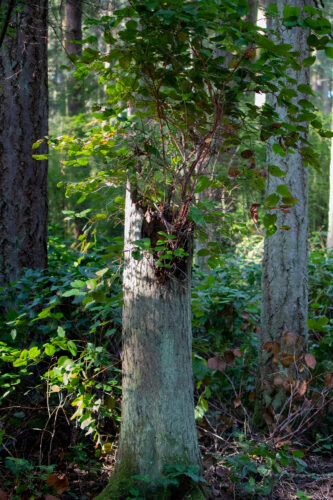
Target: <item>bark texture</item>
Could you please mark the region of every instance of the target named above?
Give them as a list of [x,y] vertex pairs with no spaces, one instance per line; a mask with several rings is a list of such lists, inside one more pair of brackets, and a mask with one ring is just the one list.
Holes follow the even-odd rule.
[[[278,230],[273,236],[265,238],[262,280],[262,302],[260,348],[260,369],[261,389],[264,389],[264,399],[266,407],[271,404],[276,410],[283,401],[285,392],[283,388],[273,387],[273,377],[278,374],[285,376],[296,376],[294,364],[287,368],[277,361],[271,352],[266,352],[262,346],[267,342],[274,342],[280,344],[281,352],[298,356],[306,348],[308,332],[306,323],[308,310],[308,279],[307,275],[308,259],[307,239],[308,235],[308,173],[307,168],[303,166],[301,154],[288,154],[283,158],[272,151],[273,140],[269,142],[267,150],[267,165],[278,165],[286,174],[283,179],[268,175],[266,196],[275,192],[279,184],[286,184],[293,196],[299,200],[297,204],[290,208],[290,213],[278,213],[277,225],[283,225],[290,226],[290,230]],[[292,45],[295,50],[300,52],[300,62],[307,56],[307,31],[297,27],[288,30],[280,24],[278,20],[273,20],[272,27],[280,33],[280,43],[287,43]],[[296,79],[297,83],[293,88],[302,83],[309,84],[309,71],[307,67],[298,71],[290,70],[288,75]],[[268,103],[274,106],[283,121],[289,121],[285,109],[280,107],[272,96],[268,96]],[[291,332],[299,338],[296,344],[286,345],[283,335],[287,332]],[[285,5],[289,4],[289,0],[281,0],[277,3],[281,15]],[[302,11],[305,4],[304,0],[294,0],[292,6],[299,6]]]
[[[200,455],[197,440],[194,415],[192,364],[190,289],[191,261],[188,262],[187,278],[183,280],[171,279],[159,284],[154,270],[152,256],[146,254],[140,262],[132,258],[132,242],[141,238],[144,214],[132,201],[129,188],[127,187],[125,225],[125,258],[123,282],[124,301],[123,306],[123,392],[121,434],[118,459],[121,467],[126,468],[128,476],[135,474],[149,474],[151,487],[162,476],[164,466],[177,463],[188,465],[200,465]],[[109,486],[99,498],[114,498],[111,494],[113,478]]]
[[[328,251],[333,251],[333,138],[331,138],[330,159],[330,181],[329,202],[328,225],[327,247]],[[332,107],[331,129],[333,132],[333,109]]]
[[[66,41],[65,45],[67,54],[71,57],[79,57],[82,53],[82,45],[74,42],[77,41],[82,42],[82,0],[66,0],[65,9],[66,31]],[[83,99],[81,85],[75,78],[71,77],[69,78],[68,115],[73,116],[83,111]]]
[[34,0],[20,5],[20,11],[13,10],[9,26],[16,31],[14,36],[6,36],[0,51],[0,120],[2,125],[0,131],[0,283],[4,284],[17,278],[22,267],[43,268],[47,266],[47,160],[39,161],[32,158],[33,153],[43,154],[47,152],[47,144],[42,145],[37,151],[32,151],[32,143],[48,134],[48,94],[47,71],[47,0]]

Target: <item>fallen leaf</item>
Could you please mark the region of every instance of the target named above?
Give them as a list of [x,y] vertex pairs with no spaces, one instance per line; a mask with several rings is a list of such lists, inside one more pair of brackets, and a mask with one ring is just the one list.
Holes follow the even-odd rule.
[[0,489],[0,500],[9,500],[9,497],[5,490]]
[[254,151],[249,149],[245,150],[241,152],[241,157],[246,159],[252,157],[254,155]]
[[280,363],[281,363],[283,367],[287,368],[291,366],[294,362],[295,361],[294,356],[294,355],[287,353],[281,353],[280,358]]
[[242,357],[242,353],[240,349],[239,348],[235,348],[233,351],[234,356],[237,357]]
[[333,373],[326,373],[324,379],[324,386],[329,387],[333,387]]
[[207,366],[212,370],[216,370],[217,368],[218,362],[218,358],[214,357],[215,358],[209,358],[207,362]]
[[280,351],[280,344],[276,342],[274,342],[268,341],[270,342],[266,342],[263,346],[263,349],[267,351],[268,353],[272,353],[275,355],[279,353]]
[[304,396],[306,392],[307,388],[307,382],[304,380],[303,380],[299,382],[298,387],[297,389],[300,396]]
[[256,398],[256,392],[257,391],[253,390],[249,392],[249,394],[248,398],[250,402],[254,402]]
[[287,346],[291,346],[296,344],[297,340],[297,336],[293,333],[288,331],[286,331],[283,336],[283,340],[285,345]]
[[276,375],[273,380],[273,384],[277,387],[279,387],[284,386],[285,380],[281,375]]
[[44,496],[44,500],[59,500],[59,497],[55,497],[55,496],[49,494]]
[[241,174],[240,170],[237,169],[232,167],[229,167],[228,172],[228,176],[232,177],[236,177]]
[[226,350],[223,357],[226,363],[229,364],[233,362],[235,357],[233,351],[229,350]]
[[209,358],[207,362],[208,369],[209,368],[213,370],[217,370],[223,372],[227,366],[224,360],[218,357],[213,357],[215,358]]
[[305,355],[304,358],[306,364],[309,368],[314,369],[316,365],[316,361],[315,357],[311,354],[309,354],[309,353]]
[[226,364],[223,360],[219,360],[218,363],[217,369],[221,372],[224,372],[227,365]]
[[55,474],[51,474],[47,479],[47,485],[49,486],[53,486],[58,494],[62,494],[69,486],[69,482],[67,477],[63,474],[59,475]]
[[234,406],[234,408],[236,408],[240,406],[241,404],[241,396],[240,398],[239,396],[235,398],[233,402]]

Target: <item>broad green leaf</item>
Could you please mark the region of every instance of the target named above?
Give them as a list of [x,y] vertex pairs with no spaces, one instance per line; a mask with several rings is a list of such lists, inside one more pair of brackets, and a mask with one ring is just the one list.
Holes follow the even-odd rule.
[[268,168],[269,172],[272,176],[279,177],[284,177],[286,174],[281,168],[275,165],[270,165]]

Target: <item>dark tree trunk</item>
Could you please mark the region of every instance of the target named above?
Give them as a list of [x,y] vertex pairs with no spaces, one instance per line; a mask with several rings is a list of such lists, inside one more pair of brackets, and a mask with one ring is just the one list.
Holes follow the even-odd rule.
[[[12,12],[9,26],[15,31],[13,36],[6,36],[0,51],[0,119],[1,123],[0,134],[0,283],[6,283],[17,278],[22,267],[37,268],[45,268],[47,264],[47,160],[40,161],[32,158],[32,153],[47,154],[47,145],[43,144],[38,150],[32,151],[32,143],[48,134],[48,86],[47,63],[47,32],[48,4],[47,0],[31,0]],[[10,5],[8,0],[4,6]]]
[[[65,10],[66,30],[66,41],[65,45],[67,53],[73,60],[82,54],[82,44],[72,43],[76,41],[82,42],[82,0],[66,0]],[[72,77],[68,81],[69,92],[68,99],[68,113],[71,117],[83,111],[83,101],[81,84]]]

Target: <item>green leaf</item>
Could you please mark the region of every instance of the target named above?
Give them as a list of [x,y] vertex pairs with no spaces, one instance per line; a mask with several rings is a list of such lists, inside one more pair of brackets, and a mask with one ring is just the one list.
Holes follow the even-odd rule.
[[288,186],[284,185],[279,185],[276,190],[281,196],[286,197],[290,197],[292,196],[289,190]]
[[325,50],[325,55],[330,58],[333,58],[333,47],[326,47]]
[[272,236],[277,230],[276,222],[277,220],[277,215],[275,214],[266,214],[264,217],[263,222],[266,229],[266,236]]
[[272,149],[274,153],[279,155],[283,157],[287,156],[280,144],[275,143],[274,145],[273,143]]
[[301,84],[297,86],[298,91],[304,94],[314,95],[312,90],[310,86],[306,84]]
[[76,280],[70,283],[70,285],[74,288],[81,288],[85,286],[85,282],[81,280]]
[[316,60],[316,56],[310,56],[308,57],[304,59],[303,58],[302,64],[303,66],[308,67],[312,65]]
[[211,182],[209,178],[204,176],[200,176],[198,181],[197,186],[195,190],[195,193],[199,193],[203,191],[208,187],[210,186]]
[[63,293],[62,292],[62,297],[82,296],[86,295],[86,293],[77,289],[70,289],[72,290],[68,290]]
[[44,346],[44,350],[46,355],[51,357],[56,351],[56,347],[54,345],[50,344],[45,344]]
[[147,250],[151,248],[151,242],[150,238],[141,238],[143,239],[138,239],[140,240],[133,241],[133,245],[137,246],[137,247],[142,249],[143,250]]
[[48,155],[44,154],[45,155],[32,155],[32,158],[36,160],[46,160],[48,159]]
[[270,165],[268,168],[270,174],[275,177],[284,177],[286,174],[281,168],[275,165]]
[[210,251],[207,249],[201,249],[197,252],[197,256],[201,257],[210,255]]
[[266,199],[264,203],[265,208],[267,209],[271,209],[275,207],[280,200],[280,197],[275,193],[271,193]]
[[59,337],[64,338],[65,336],[65,329],[64,331],[63,327],[59,326],[57,329],[57,333]]
[[76,356],[77,354],[77,349],[76,344],[72,341],[68,341],[67,343],[67,347],[70,352],[73,356]]

